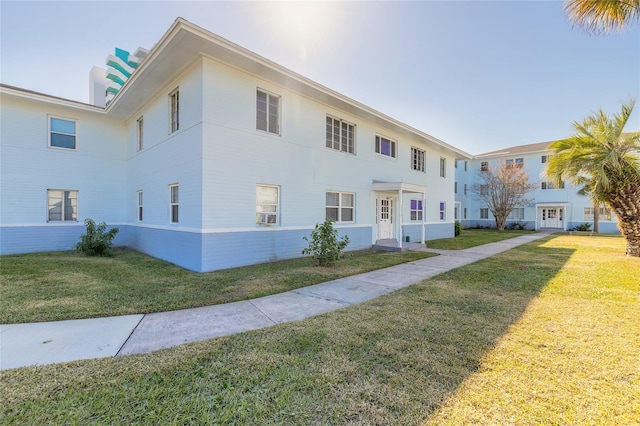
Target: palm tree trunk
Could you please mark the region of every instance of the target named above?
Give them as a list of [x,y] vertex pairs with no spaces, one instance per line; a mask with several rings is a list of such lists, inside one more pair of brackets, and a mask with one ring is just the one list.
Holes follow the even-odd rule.
[[630,185],[628,192],[616,194],[610,201],[609,205],[616,214],[618,218],[618,227],[626,240],[626,254],[629,256],[640,257],[640,182],[634,185]]
[[640,219],[637,219],[631,222],[619,222],[619,227],[626,240],[626,255],[629,256],[640,257]]

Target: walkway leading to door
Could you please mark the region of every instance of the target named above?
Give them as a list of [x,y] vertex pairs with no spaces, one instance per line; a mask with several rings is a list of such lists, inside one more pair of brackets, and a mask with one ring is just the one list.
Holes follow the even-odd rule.
[[0,370],[33,365],[41,365],[78,360],[146,353],[178,345],[267,327],[286,322],[298,320],[357,304],[425,280],[443,272],[495,255],[525,243],[545,237],[549,233],[536,233],[462,250],[435,250],[422,247],[418,250],[437,252],[441,255],[273,295],[251,300],[184,310],[149,314],[37,323],[0,325]]

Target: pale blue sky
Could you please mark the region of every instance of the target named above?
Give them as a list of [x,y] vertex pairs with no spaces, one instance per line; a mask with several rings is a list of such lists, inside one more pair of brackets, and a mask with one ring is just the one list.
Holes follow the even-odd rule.
[[[87,103],[89,96],[89,71],[93,65],[104,66],[105,57],[117,47],[133,52],[138,46],[151,48],[179,16],[328,87],[475,155],[509,146],[548,141],[571,135],[573,122],[600,108],[612,113],[619,111],[620,103],[640,94],[640,25],[619,35],[591,36],[570,24],[562,9],[562,1],[520,1],[329,2],[312,4],[257,2],[86,2],[1,2],[1,82]],[[627,130],[640,131],[640,99]]]

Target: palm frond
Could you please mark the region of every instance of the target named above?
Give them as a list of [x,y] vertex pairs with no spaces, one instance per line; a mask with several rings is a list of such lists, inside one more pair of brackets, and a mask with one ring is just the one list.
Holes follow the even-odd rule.
[[605,34],[614,31],[618,32],[624,30],[628,24],[634,23],[640,20],[640,0],[565,0],[564,9],[572,21],[585,29],[589,32],[596,34]]

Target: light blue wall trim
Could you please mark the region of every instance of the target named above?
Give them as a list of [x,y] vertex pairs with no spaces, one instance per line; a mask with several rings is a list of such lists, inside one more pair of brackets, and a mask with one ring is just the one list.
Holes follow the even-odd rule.
[[[302,237],[309,237],[312,228],[304,230],[275,230],[271,232],[262,231],[203,234],[203,271],[209,271],[291,258],[302,257],[301,251],[309,245]],[[346,251],[363,249],[371,247],[372,235],[372,228],[368,227],[338,229],[340,238],[348,234],[350,241]]]
[[165,261],[173,263],[186,269],[198,272],[202,272],[202,234],[182,231],[132,226],[129,226],[127,243],[126,245],[134,249]]
[[[443,238],[450,238],[454,237],[454,223],[431,223],[425,224],[425,237],[426,241]],[[421,224],[403,224],[403,237],[409,236],[411,242],[421,242],[422,235],[421,234]]]

